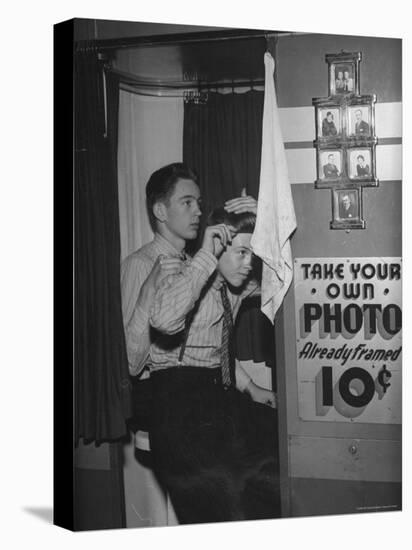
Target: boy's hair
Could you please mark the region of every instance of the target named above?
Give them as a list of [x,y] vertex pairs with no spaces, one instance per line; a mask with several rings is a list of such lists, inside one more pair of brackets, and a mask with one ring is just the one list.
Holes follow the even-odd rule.
[[210,214],[207,221],[207,226],[216,225],[222,223],[233,227],[237,233],[253,233],[255,226],[256,218],[255,214],[248,212],[237,214],[228,212],[222,207],[217,207]]
[[146,186],[146,205],[150,222],[153,229],[156,230],[156,219],[153,213],[153,207],[155,203],[160,201],[165,202],[169,199],[173,192],[178,179],[189,179],[197,183],[197,175],[193,170],[183,163],[173,163],[163,167],[152,173]]

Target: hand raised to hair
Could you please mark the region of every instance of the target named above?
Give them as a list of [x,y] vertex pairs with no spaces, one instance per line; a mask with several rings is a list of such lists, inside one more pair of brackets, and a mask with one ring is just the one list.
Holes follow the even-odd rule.
[[219,257],[228,244],[230,244],[232,240],[232,233],[230,227],[224,224],[218,224],[216,225],[207,227],[203,239],[202,248],[212,253],[215,257]]
[[257,201],[252,196],[248,195],[245,188],[242,188],[241,196],[230,200],[226,201],[224,207],[227,212],[238,214],[246,212],[252,213],[256,215],[257,211]]

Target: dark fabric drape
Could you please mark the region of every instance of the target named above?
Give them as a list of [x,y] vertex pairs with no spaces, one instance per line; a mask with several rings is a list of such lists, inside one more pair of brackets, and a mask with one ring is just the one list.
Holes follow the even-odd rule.
[[263,92],[252,91],[242,94],[229,94],[209,93],[209,98],[206,104],[185,103],[184,112],[183,159],[196,170],[199,176],[204,210],[205,213],[226,200],[239,195],[242,187],[246,187],[249,194],[257,197],[259,182],[263,104]]
[[[198,173],[204,211],[203,225],[209,212],[215,207],[223,204],[226,200],[240,195],[242,188],[246,188],[248,194],[258,197],[261,150],[263,106],[264,93],[259,91],[252,91],[239,94],[234,93],[228,94],[210,93],[206,104],[185,103],[184,115],[183,160]],[[239,359],[246,360],[252,359],[257,362],[264,361],[271,366],[274,362],[274,334],[273,327],[269,321],[260,311],[260,301],[251,301],[243,305],[237,321],[236,340],[237,355]]]
[[108,73],[106,84],[106,101],[102,69],[95,52],[76,52],[75,61],[75,213],[75,386],[75,442],[81,437],[86,441],[113,441],[126,434],[125,419],[130,416],[130,387],[121,311],[120,278],[120,240],[117,181],[117,136],[119,89],[117,79]]

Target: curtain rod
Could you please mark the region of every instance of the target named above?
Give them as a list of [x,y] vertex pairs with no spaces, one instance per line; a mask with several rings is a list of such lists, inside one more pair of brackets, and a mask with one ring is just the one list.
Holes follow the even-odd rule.
[[100,51],[130,48],[169,45],[178,45],[188,43],[215,42],[222,42],[232,40],[239,40],[247,38],[251,39],[256,38],[274,38],[284,35],[296,34],[282,31],[255,31],[238,29],[235,31],[220,31],[171,34],[121,38],[117,39],[93,40],[94,41],[86,40],[78,41],[76,50],[89,49],[92,43],[94,48]]
[[[120,89],[127,92],[140,96],[162,98],[181,98],[185,100],[185,102],[192,102],[207,103],[208,99],[208,95],[212,92],[219,93],[218,90],[230,89],[232,86],[213,87],[212,89],[208,88],[203,88],[199,89],[189,88],[180,91],[178,90],[168,93],[163,93],[161,89],[143,90],[138,88],[128,83],[120,82]],[[244,82],[241,86],[235,86],[232,91],[232,93],[243,93],[239,91],[242,88],[244,93],[244,87],[252,87],[249,82],[246,86]],[[264,84],[255,84],[251,89],[258,91],[264,91]]]
[[167,82],[159,80],[144,80],[140,79],[134,75],[126,72],[120,71],[111,67],[106,67],[106,71],[110,72],[118,76],[121,82],[128,85],[145,89],[174,90],[188,90],[193,89],[197,90],[202,89],[221,88],[244,87],[264,86],[264,78],[241,80],[198,81],[194,80]]

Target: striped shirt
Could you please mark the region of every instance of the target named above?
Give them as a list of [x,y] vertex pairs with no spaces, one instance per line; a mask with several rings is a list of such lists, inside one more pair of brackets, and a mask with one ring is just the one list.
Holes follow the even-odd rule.
[[[150,315],[150,324],[159,331],[172,337],[179,334],[182,339],[184,334],[185,324],[187,316],[192,316],[182,365],[211,368],[220,367],[224,310],[220,291],[221,283],[217,277],[216,267],[217,263],[216,257],[202,248],[179,274],[169,277],[163,281],[156,295]],[[180,346],[176,348],[166,349],[155,342],[151,350],[152,370],[157,370],[178,364]],[[235,319],[244,298],[258,291],[259,287],[256,282],[252,281],[236,294],[228,291],[228,297],[232,308],[233,318]],[[244,378],[237,367],[236,372],[239,390]]]
[[130,374],[137,375],[146,366],[150,366],[150,348],[154,334],[150,332],[149,315],[141,306],[138,299],[141,288],[151,271],[159,255],[172,256],[181,256],[181,253],[167,240],[156,232],[154,239],[135,252],[130,255],[121,263],[121,288],[123,320]]
[[[217,260],[214,255],[202,249],[191,259],[187,259],[181,273],[165,278],[156,293],[155,299],[149,312],[143,311],[139,306],[137,298],[141,287],[151,270],[158,254],[179,255],[178,251],[164,238],[157,234],[154,240],[127,258],[122,266],[122,290],[123,312],[130,371],[134,375],[141,369],[142,363],[146,363],[151,371],[174,367],[178,364],[180,350],[183,341],[186,318],[190,313],[192,317],[184,355],[181,365],[209,368],[220,367],[223,321],[223,306],[220,293],[221,284],[216,277]],[[234,319],[238,313],[242,300],[258,290],[257,282],[251,282],[237,294],[228,292]],[[238,365],[236,371],[238,389],[244,389],[251,379]]]

